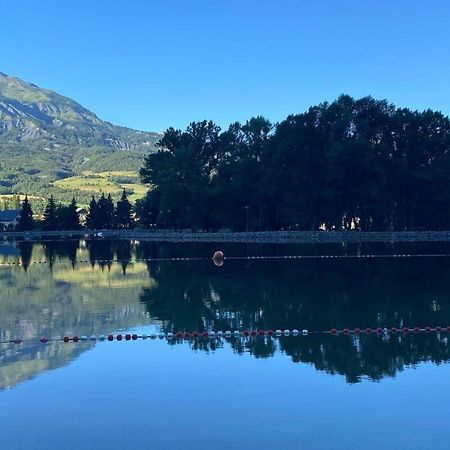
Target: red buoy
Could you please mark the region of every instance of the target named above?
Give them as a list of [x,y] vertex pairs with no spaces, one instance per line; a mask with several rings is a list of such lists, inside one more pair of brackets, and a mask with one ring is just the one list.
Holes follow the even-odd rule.
[[360,328],[355,328],[354,332],[356,333],[354,334],[360,334],[361,331]]
[[78,342],[79,341],[79,337],[78,336],[74,336],[72,339],[73,342]]
[[431,328],[428,326],[425,327],[425,332],[429,333],[430,331],[431,333]]
[[343,330],[343,334],[346,335],[350,334],[349,333],[349,329],[348,328],[344,328]]
[[266,332],[264,331],[266,330],[259,330],[259,334],[260,336],[264,336]]
[[41,337],[40,342],[42,343],[46,343],[48,342],[48,338],[45,337]]
[[378,334],[379,334],[383,333],[383,329],[380,327],[379,326],[376,330]]
[[256,336],[257,335],[257,331],[256,330],[252,330],[251,333],[252,336]]
[[372,333],[372,329],[370,328],[366,328],[366,334],[371,334]]
[[420,332],[420,328],[416,326],[415,328],[414,326],[414,331],[415,333],[419,333]]
[[118,334],[116,338],[118,342],[119,341],[122,341],[123,338],[121,334]]
[[243,332],[244,337],[245,336],[249,336],[249,331],[245,330]]
[[125,337],[125,338],[128,342],[131,338],[131,335],[130,334],[126,334]]
[[332,330],[331,328],[331,334],[335,335],[336,333],[337,335],[337,331],[334,327]]
[[409,332],[409,328],[407,327],[403,327],[403,333],[405,333],[405,334]]
[[15,344],[19,344],[23,342],[22,341],[20,338],[16,338],[14,341]]
[[213,253],[213,258],[212,258],[215,265],[219,267],[223,265],[223,263],[224,255],[222,251],[217,251]]
[[190,333],[189,332],[185,332],[184,334],[184,338],[186,338],[186,339],[190,338]]
[[202,333],[203,337],[207,338],[208,337],[208,333],[209,332],[205,331]]
[[447,331],[450,332],[450,326],[447,326]]
[[442,331],[442,327],[441,326],[437,326],[436,328],[436,332],[441,332]]
[[274,332],[272,329],[269,329],[267,333],[269,336],[273,336]]
[[399,331],[398,330],[396,327],[392,327],[391,330],[392,333],[395,334]]
[[109,336],[108,334],[108,341],[113,341],[114,340],[114,336],[110,334]]
[[183,336],[181,332],[179,331],[174,335],[178,338],[181,338]]
[[197,338],[199,334],[198,333],[197,331],[194,331],[192,334],[193,337],[196,338]]
[[136,334],[134,334],[131,336],[132,340],[137,340],[138,339],[138,335]]
[[69,342],[69,337],[67,336],[66,335],[63,339],[64,342],[67,343]]

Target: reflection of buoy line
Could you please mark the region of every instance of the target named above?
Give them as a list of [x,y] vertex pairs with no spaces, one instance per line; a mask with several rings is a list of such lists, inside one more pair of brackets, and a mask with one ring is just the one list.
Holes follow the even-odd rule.
[[450,333],[450,326],[444,327],[439,326],[433,327],[427,326],[423,328],[417,326],[412,328],[407,327],[399,328],[395,327],[387,328],[356,328],[352,329],[346,328],[340,330],[334,329],[322,331],[312,331],[305,329],[266,330],[202,331],[179,331],[174,333],[156,332],[148,334],[118,334],[82,336],[72,336],[56,337],[52,338],[42,337],[38,339],[24,339],[18,338],[0,341],[0,344],[20,344],[24,342],[40,342],[44,344],[51,342],[60,342],[69,343],[104,341],[131,341],[152,339],[181,340],[204,339],[221,339],[263,337],[270,337],[307,336],[311,334],[340,335],[353,335],[358,336],[362,334],[370,335],[373,334],[380,336],[385,335],[407,334],[432,333]]
[[[224,260],[288,260],[297,259],[301,260],[332,259],[360,259],[405,258],[435,258],[437,257],[446,258],[450,257],[450,254],[365,254],[361,255],[299,255],[277,256],[233,256],[213,258],[215,265],[223,265]],[[58,259],[54,261],[32,261],[26,262],[22,261],[2,262],[0,266],[23,266],[61,263],[80,264],[101,264],[124,263],[154,262],[177,261],[205,261],[210,258],[198,257],[173,257],[169,258],[115,259],[71,260],[67,259],[62,260]]]

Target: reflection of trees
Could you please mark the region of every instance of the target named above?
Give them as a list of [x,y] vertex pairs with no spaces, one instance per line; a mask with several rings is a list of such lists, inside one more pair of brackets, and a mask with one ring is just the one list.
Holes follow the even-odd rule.
[[[222,268],[215,267],[211,261],[148,261],[145,266],[156,283],[153,288],[144,265],[126,262],[132,258],[210,257],[217,248],[215,244],[182,245],[178,244],[137,243],[96,239],[88,242],[86,251],[77,241],[50,241],[44,245],[21,241],[18,245],[25,270],[32,260],[54,261],[51,274],[48,265],[35,265],[25,274],[13,267],[0,270],[0,336],[7,338],[19,335],[23,338],[62,334],[100,334],[119,328],[136,325],[142,318],[143,306],[136,304],[139,297],[152,317],[160,319],[166,331],[248,329],[293,329],[326,330],[334,328],[450,325],[450,292],[447,287],[450,273],[450,259],[442,258],[399,260],[262,260],[250,261],[226,260]],[[318,370],[345,375],[351,383],[364,376],[376,379],[394,375],[405,366],[429,360],[436,363],[450,359],[445,341],[430,335],[383,337],[361,335],[360,338],[311,334],[306,337],[231,339],[226,342],[203,339],[189,341],[193,349],[214,350],[216,346],[229,345],[238,353],[249,352],[256,357],[267,358],[279,350],[290,356],[293,361],[313,364]],[[219,246],[228,255],[259,254],[312,254],[327,251],[333,254],[408,252],[447,252],[447,244],[390,246],[382,244],[370,247],[359,244],[344,246],[265,246],[228,244]],[[2,349],[0,387],[16,376],[5,376],[5,367],[15,368],[22,378],[73,359],[77,355],[75,347],[33,346],[24,343],[12,353]],[[73,265],[76,259],[90,260],[92,268],[87,264]],[[71,261],[73,269],[58,261]]]
[[[143,289],[141,297],[151,315],[162,320],[167,331],[215,329],[291,329],[328,330],[334,327],[339,328],[430,325],[445,325],[450,322],[450,293],[447,288],[450,271],[450,259],[427,258],[406,260],[385,259],[375,260],[355,260],[251,261],[225,261],[225,265],[219,269],[208,262],[185,262],[175,261],[153,262],[149,264],[149,272],[156,282],[155,288]],[[388,340],[374,336],[354,340],[350,337],[334,337],[314,334],[307,337],[281,338],[278,345],[272,339],[229,340],[237,352],[248,350],[259,358],[274,354],[276,344],[294,360],[312,363],[320,370],[343,374],[352,382],[365,375],[377,380],[384,375],[392,376],[405,366],[428,360],[438,362],[450,359],[445,341],[438,341],[435,336],[396,336]]]
[[49,240],[44,243],[43,246],[45,258],[51,269],[57,258],[64,260],[66,259],[70,261],[73,268],[76,263],[77,251],[79,247],[79,240],[66,240],[68,241],[54,240],[56,241]]
[[[108,271],[103,272],[99,266],[92,268],[87,264],[68,265],[65,261],[75,262],[79,241],[51,241],[44,244],[27,242],[18,243],[25,269],[31,260],[52,261],[54,264],[34,264],[24,273],[18,266],[4,267],[0,270],[0,340],[9,340],[19,337],[25,340],[21,345],[0,345],[0,389],[12,386],[43,371],[56,368],[73,360],[80,354],[93,346],[90,342],[72,344],[50,343],[44,346],[38,342],[40,336],[54,337],[68,335],[79,335],[106,334],[116,329],[129,328],[148,323],[143,306],[138,301],[139,293],[143,285],[151,283],[144,265],[135,263],[124,278],[121,266],[115,265]],[[113,252],[128,251],[129,245],[125,245],[119,250],[113,247]],[[80,258],[87,259],[87,255],[81,252]]]
[[31,260],[32,250],[32,243],[30,242],[22,241],[20,242],[19,243],[19,249],[22,266],[26,272],[28,268]]
[[309,336],[305,338],[284,337],[280,338],[280,347],[287,355],[291,356],[294,362],[304,362],[313,364],[316,369],[324,371],[328,373],[344,375],[349,382],[356,382],[363,376],[377,381],[386,376],[394,376],[406,366],[412,366],[425,361],[437,363],[450,360],[450,351],[445,338],[438,337],[434,334],[428,335],[404,335],[388,336],[362,335],[358,338],[351,336],[332,336],[323,334]]

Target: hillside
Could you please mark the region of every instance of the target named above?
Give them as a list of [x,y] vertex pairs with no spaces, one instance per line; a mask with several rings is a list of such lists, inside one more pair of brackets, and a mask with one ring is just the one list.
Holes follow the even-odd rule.
[[158,133],[138,131],[114,125],[100,119],[93,113],[71,99],[0,72],[0,194],[27,193],[45,197],[52,193],[60,200],[67,200],[73,193],[82,195],[81,201],[92,193],[85,190],[69,190],[54,182],[65,178],[81,176],[86,172],[100,173],[117,170],[137,173],[145,155],[154,150],[154,144],[161,138]]

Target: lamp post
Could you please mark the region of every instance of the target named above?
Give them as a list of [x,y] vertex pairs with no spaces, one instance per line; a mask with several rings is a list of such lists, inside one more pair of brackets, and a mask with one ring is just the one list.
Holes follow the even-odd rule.
[[244,207],[246,211],[246,232],[250,231],[249,230],[249,206],[246,206]]

